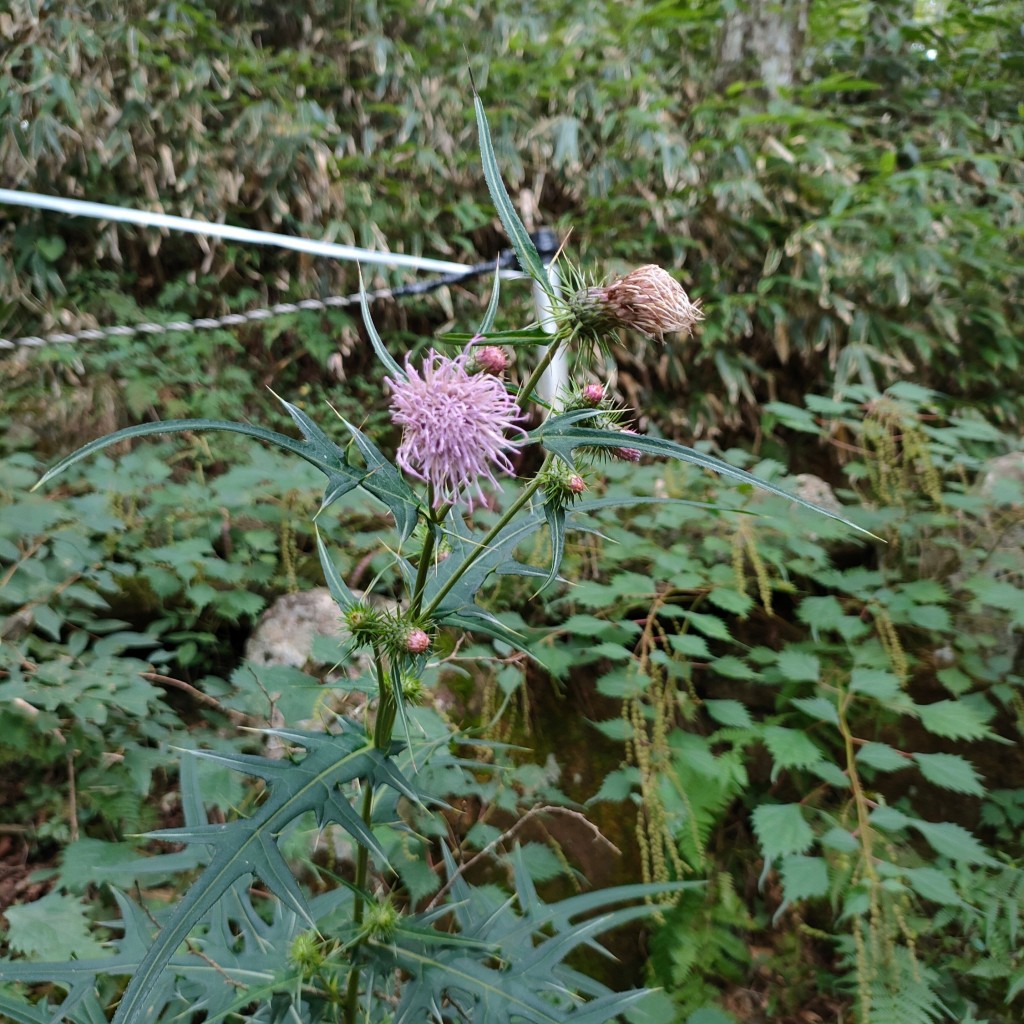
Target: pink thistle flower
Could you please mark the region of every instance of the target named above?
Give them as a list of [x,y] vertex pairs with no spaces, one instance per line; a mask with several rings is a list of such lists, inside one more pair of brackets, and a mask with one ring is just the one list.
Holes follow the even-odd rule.
[[604,388],[601,384],[593,383],[585,385],[581,392],[581,399],[588,405],[596,407],[600,405],[604,399],[605,395]]
[[419,628],[415,628],[410,630],[405,639],[405,646],[407,651],[414,654],[421,654],[426,652],[431,646],[431,641],[429,635],[423,630]]
[[585,482],[581,476],[575,474],[570,476],[566,485],[573,494],[578,495],[582,493],[586,488]]
[[505,435],[511,431],[525,438],[525,431],[516,425],[520,409],[499,378],[489,374],[470,375],[466,367],[469,349],[454,359],[429,350],[419,373],[406,359],[407,379],[386,379],[391,389],[391,420],[404,430],[396,458],[399,466],[415,478],[433,485],[435,507],[477,496],[485,501],[482,485],[485,480],[500,489],[494,470],[512,476],[514,469],[506,453],[520,444],[520,439],[510,439]]

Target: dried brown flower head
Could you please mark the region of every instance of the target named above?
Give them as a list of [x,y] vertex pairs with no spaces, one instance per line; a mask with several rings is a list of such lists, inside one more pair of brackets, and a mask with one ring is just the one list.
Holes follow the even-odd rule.
[[591,322],[597,319],[614,326],[631,328],[651,337],[662,340],[665,334],[679,332],[687,336],[703,317],[698,303],[692,302],[683,288],[670,274],[660,267],[652,264],[643,266],[605,286],[591,287],[577,299],[578,305],[585,310],[585,318]]

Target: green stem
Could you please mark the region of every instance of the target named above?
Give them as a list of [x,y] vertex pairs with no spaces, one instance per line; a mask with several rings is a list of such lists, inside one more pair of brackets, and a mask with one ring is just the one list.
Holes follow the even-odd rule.
[[[349,971],[344,1010],[344,1024],[357,1024],[358,1001],[361,971],[355,962],[355,953],[363,940],[359,935],[365,913],[365,903],[364,896],[369,866],[368,848],[360,844],[357,851],[354,885],[353,923],[356,936],[351,951],[353,962]],[[379,646],[374,644],[373,651],[375,668],[378,681],[379,699],[373,739],[374,747],[379,750],[387,750],[390,746],[396,714],[395,696],[387,684],[387,670]],[[361,818],[368,828],[372,828],[373,786],[367,781],[364,789],[361,811]]]
[[437,509],[433,509],[434,490],[431,484],[428,493],[428,500],[430,504],[430,511],[428,515],[427,535],[420,555],[411,604],[411,615],[414,620],[419,618],[430,564],[433,557],[436,543],[436,531],[442,528],[443,522],[451,508],[451,504],[446,504]]
[[567,339],[556,335],[549,345],[545,353],[521,388],[517,400],[518,407],[524,411],[527,404],[531,399],[533,391],[541,377],[554,358],[559,348],[565,343],[571,342],[575,334],[575,330]]
[[538,474],[523,489],[519,496],[479,543],[474,552],[467,557],[458,570],[438,592],[424,612],[424,616],[429,618],[465,572],[486,552],[490,544],[541,487],[544,472],[552,462],[554,456],[549,452]]

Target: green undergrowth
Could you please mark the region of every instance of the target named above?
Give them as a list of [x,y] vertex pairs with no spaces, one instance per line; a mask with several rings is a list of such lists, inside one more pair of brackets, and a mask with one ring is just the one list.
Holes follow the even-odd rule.
[[[848,1006],[867,1024],[965,1019],[997,1022],[1024,985],[1019,939],[1024,776],[1019,767],[1022,667],[1021,478],[1000,456],[1010,443],[983,419],[916,385],[765,407],[763,454],[724,453],[735,464],[822,501],[822,484],[787,476],[786,455],[801,437],[815,463],[830,463],[841,509],[886,542],[862,541],[831,521],[715,481],[690,466],[607,464],[602,493],[707,500],[737,511],[710,520],[702,508],[674,503],[603,512],[596,531],[569,533],[562,585],[537,602],[530,578],[502,577],[493,602],[516,609],[504,621],[531,637],[537,671],[501,642],[450,653],[426,683],[443,701],[412,712],[429,743],[448,735],[441,713],[462,720],[496,768],[490,773],[438,758],[416,785],[457,801],[447,818],[421,815],[414,835],[389,839],[388,854],[411,898],[426,906],[441,883],[428,858],[441,833],[459,835],[464,862],[511,849],[509,836],[523,840],[516,869],[562,895],[580,889],[602,860],[549,822],[572,819],[580,802],[624,856],[613,858],[624,878],[703,882],[664,912],[650,939],[649,980],[665,990],[647,1002],[643,1020],[783,1020]],[[7,951],[30,959],[98,954],[114,906],[103,883],[132,875],[153,910],[194,853],[167,854],[131,835],[176,822],[253,814],[263,799],[260,788],[223,765],[184,769],[168,742],[232,754],[264,749],[247,727],[323,719],[336,707],[320,672],[248,666],[241,649],[259,614],[277,594],[319,583],[321,571],[308,521],[317,504],[311,470],[243,442],[211,450],[202,436],[82,462],[56,492],[27,493],[43,466],[24,451],[2,463],[0,691],[6,826],[20,828],[49,894],[8,912]],[[373,586],[382,509],[366,501],[330,507],[339,571]],[[329,896],[348,854],[309,824],[284,845],[304,884],[336,916],[344,908]],[[275,943],[301,942],[296,922],[281,919]],[[310,947],[328,982],[331,951]],[[591,726],[559,728],[570,708]],[[489,670],[462,667],[481,653]]]
[[[684,896],[652,936],[649,980],[665,988],[658,1009],[664,1021],[789,1020],[806,1011],[835,1016],[854,1003],[854,1020],[877,1023],[1004,1019],[1024,988],[1020,901],[1024,852],[1019,841],[1024,607],[1024,486],[1019,461],[990,461],[1008,442],[975,414],[957,415],[939,395],[903,384],[882,395],[852,392],[849,399],[768,406],[765,424],[811,434],[841,462],[834,481],[843,508],[886,540],[868,544],[781,502],[712,487],[717,502],[744,510],[710,522],[691,506],[665,505],[607,517],[596,534],[577,537],[566,589],[549,606],[556,630],[537,641],[534,653],[564,687],[560,708],[534,692],[514,733],[560,741],[559,717],[581,710],[605,737],[622,743],[622,756],[609,772],[607,755],[561,756],[583,774],[591,808],[630,807],[644,879],[702,879],[707,887]],[[688,466],[609,470],[609,490],[692,498],[709,496],[709,482]],[[750,471],[822,494],[823,482],[788,476],[780,461],[747,457]],[[492,677],[497,692],[513,699],[519,676],[505,671]],[[547,605],[526,618],[538,629],[549,613]]]

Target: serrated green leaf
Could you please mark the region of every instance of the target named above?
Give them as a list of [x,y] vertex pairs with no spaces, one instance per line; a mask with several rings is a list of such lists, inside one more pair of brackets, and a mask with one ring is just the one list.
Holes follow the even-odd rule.
[[85,902],[77,897],[63,894],[55,890],[32,902],[12,905],[5,910],[8,925],[6,939],[12,949],[23,955],[37,959],[57,961],[98,957],[106,954],[105,948],[92,932]]
[[820,676],[820,661],[816,654],[791,648],[787,648],[780,652],[777,662],[778,670],[788,682],[816,682]]
[[914,605],[906,611],[906,618],[912,624],[920,628],[936,631],[945,631],[950,628],[951,620],[949,613],[945,608],[938,605]]
[[788,906],[797,900],[814,899],[827,895],[830,887],[827,865],[823,858],[798,854],[781,857],[778,868],[783,884],[784,901],[775,916],[776,920]]
[[922,898],[937,903],[947,905],[962,905],[963,901],[957,892],[948,874],[938,869],[929,867],[903,868],[902,873],[907,883],[914,892]]
[[977,772],[971,763],[959,755],[946,753],[915,753],[912,758],[917,762],[922,774],[929,782],[951,791],[979,797],[985,795],[985,789]]
[[992,733],[976,709],[963,701],[955,700],[943,700],[931,704],[914,706],[923,726],[934,735],[950,739],[963,739],[972,740],[986,738]]
[[872,810],[869,819],[872,825],[887,831],[902,831],[914,821],[907,815],[893,807],[886,805],[880,805]]
[[821,760],[821,749],[801,730],[772,725],[765,727],[762,733],[762,739],[772,756],[773,760],[772,780],[775,781],[782,770],[789,768],[805,768]]
[[793,698],[790,703],[795,707],[812,717],[838,727],[839,723],[838,713],[835,703],[827,698],[821,696],[806,698]]
[[712,639],[725,640],[731,639],[731,635],[727,625],[719,616],[687,610],[683,610],[681,614],[693,627],[706,636]]
[[712,660],[711,665],[717,674],[730,679],[750,681],[758,678],[758,674],[748,663],[733,655],[726,655]]
[[721,725],[736,728],[749,728],[754,724],[746,707],[738,701],[733,699],[709,699],[704,701],[704,706],[712,718]]
[[820,843],[822,847],[849,854],[857,852],[860,848],[857,838],[848,830],[835,826],[820,836]]
[[887,744],[875,742],[868,742],[858,748],[856,756],[857,763],[866,765],[878,771],[887,772],[897,771],[908,766],[909,762],[908,758]]
[[614,769],[605,776],[597,793],[587,801],[588,806],[602,801],[619,802],[628,799],[639,786],[641,780],[639,770],[634,766],[627,766],[622,768]]
[[993,866],[998,862],[987,853],[981,843],[968,830],[957,824],[949,822],[934,823],[917,820],[912,820],[908,823],[921,834],[936,852],[953,860],[973,864]]
[[667,638],[673,651],[688,658],[710,659],[712,655],[704,636],[683,633],[685,634],[670,634]]
[[901,696],[902,689],[899,678],[893,673],[887,670],[860,668],[856,668],[851,672],[850,687],[851,691],[865,695],[885,703],[895,700]]
[[707,594],[709,602],[724,611],[741,617],[746,615],[754,605],[754,601],[751,596],[731,588],[715,586]]
[[774,862],[783,856],[805,853],[814,842],[813,832],[804,817],[802,809],[799,804],[763,804],[754,809],[752,816],[753,825],[766,862]]

